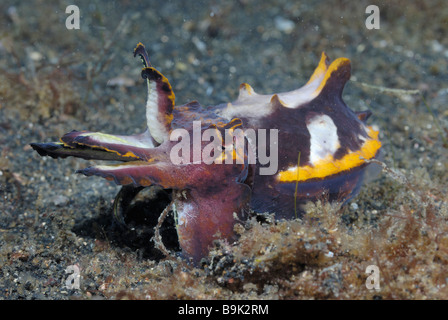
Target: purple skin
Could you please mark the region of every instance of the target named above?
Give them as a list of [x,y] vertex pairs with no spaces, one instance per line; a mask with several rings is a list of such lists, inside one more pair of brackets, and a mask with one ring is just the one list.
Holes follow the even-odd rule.
[[[174,164],[171,157],[172,149],[178,145],[179,140],[171,138],[174,129],[184,129],[190,137],[194,135],[193,121],[201,121],[201,136],[207,128],[219,131],[221,137],[225,137],[225,130],[239,128],[246,129],[275,128],[279,130],[278,151],[278,172],[297,166],[297,154],[301,154],[300,167],[312,165],[312,132],[308,131],[310,121],[317,115],[331,117],[340,146],[331,156],[341,160],[345,155],[358,150],[370,139],[365,122],[370,115],[369,111],[355,113],[346,106],[341,97],[343,88],[350,76],[350,62],[341,58],[330,65],[327,55],[323,54],[319,65],[308,83],[303,87],[295,91],[266,96],[256,94],[248,84],[241,85],[239,98],[232,103],[203,108],[199,103],[193,102],[180,106],[174,104],[174,94],[168,80],[150,64],[148,54],[140,42],[134,50],[134,56],[139,55],[144,65],[142,76],[148,83],[148,96],[146,111],[148,129],[142,134],[127,136],[113,135],[87,131],[73,131],[64,135],[59,142],[30,144],[40,155],[61,158],[72,156],[85,159],[119,161],[123,163],[111,165],[93,166],[76,172],[89,176],[100,176],[123,186],[145,187],[156,185],[173,190],[171,206],[176,218],[176,227],[183,256],[197,264],[206,256],[216,239],[223,239],[231,242],[237,239],[234,230],[235,223],[247,219],[250,206],[258,212],[272,211],[279,217],[291,219],[303,214],[302,205],[307,201],[316,199],[325,191],[330,192],[330,200],[347,200],[359,191],[366,163],[326,177],[297,182],[299,193],[294,196],[296,182],[281,182],[277,175],[259,175],[260,163],[249,164],[247,149],[240,155],[233,154],[233,164],[209,164],[193,161],[193,150],[185,163]],[[214,157],[225,157],[225,151],[232,147],[222,139],[214,142],[223,148]],[[202,150],[209,142],[202,142]],[[299,212],[294,210],[297,204]]]

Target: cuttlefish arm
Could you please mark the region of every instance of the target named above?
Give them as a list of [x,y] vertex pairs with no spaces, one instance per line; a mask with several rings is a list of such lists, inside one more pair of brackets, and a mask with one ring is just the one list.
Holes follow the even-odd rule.
[[[73,131],[66,134],[57,142],[30,144],[40,155],[61,158],[72,156],[85,159],[112,160],[123,162],[118,164],[91,166],[76,172],[89,176],[99,176],[126,187],[129,195],[119,194],[118,199],[134,195],[143,187],[156,186],[173,190],[173,198],[170,207],[174,211],[180,246],[185,257],[192,258],[196,264],[206,254],[216,238],[231,240],[235,239],[234,225],[239,219],[243,219],[250,202],[251,189],[245,182],[249,169],[246,153],[233,147],[239,140],[226,139],[225,130],[233,130],[242,125],[242,121],[238,119],[211,118],[206,127],[200,130],[210,129],[216,138],[217,148],[214,154],[220,162],[209,164],[194,159],[194,149],[189,158],[181,158],[187,162],[176,163],[171,160],[171,152],[179,147],[179,141],[171,141],[175,97],[171,86],[167,79],[150,64],[147,52],[142,44],[138,44],[134,51],[134,56],[139,55],[143,62],[142,77],[147,81],[148,95],[146,106],[146,117],[147,129],[144,133],[136,135],[116,135],[92,131]],[[182,129],[187,132],[188,137],[192,136],[192,129],[189,119],[195,119],[196,113],[193,109],[189,115],[187,111],[181,115],[177,114],[177,125],[183,124]],[[189,141],[185,145],[189,149],[195,144]],[[199,140],[203,147],[207,142]],[[232,164],[224,164],[228,160],[232,160]]]
[[[197,163],[191,161],[184,164],[175,164],[167,157],[162,161],[155,160],[146,162],[134,161],[112,165],[99,165],[89,167],[76,172],[89,176],[99,176],[123,186],[132,186],[131,194],[135,195],[141,187],[157,186],[173,190],[172,202],[170,206],[174,213],[178,237],[183,256],[192,260],[196,265],[206,255],[217,239],[225,239],[229,242],[235,241],[237,235],[234,230],[235,223],[246,219],[251,195],[251,187],[244,182],[249,174],[249,166],[246,153],[242,153],[234,151],[227,153],[230,146],[225,144],[224,137],[220,142],[225,147],[216,158],[221,160],[222,164],[207,164],[203,162]],[[236,126],[237,121],[209,126],[208,128],[218,130],[224,128]],[[157,148],[164,149],[166,155],[177,142],[168,141]],[[229,156],[233,158],[233,164],[224,164],[223,159]],[[120,220],[120,213],[115,209],[116,215]]]
[[31,146],[42,156],[50,156],[54,158],[64,158],[71,156],[87,159],[127,161],[150,161],[156,152],[156,147],[168,140],[171,129],[172,113],[175,101],[175,97],[169,82],[162,74],[150,65],[148,55],[143,45],[140,42],[134,50],[134,56],[140,55],[143,62],[142,77],[147,81],[148,91],[148,96],[146,104],[146,116],[147,130],[141,134],[133,135],[117,135],[91,131],[73,131],[66,134],[60,139],[60,142],[40,143],[32,143]]

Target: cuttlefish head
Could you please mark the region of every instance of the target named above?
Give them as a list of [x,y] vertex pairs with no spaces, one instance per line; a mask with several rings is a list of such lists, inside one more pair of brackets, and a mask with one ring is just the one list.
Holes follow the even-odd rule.
[[[76,171],[87,176],[100,176],[119,185],[139,187],[157,186],[173,190],[172,202],[170,206],[175,215],[179,242],[183,255],[196,263],[207,254],[215,239],[223,239],[231,241],[235,238],[234,225],[240,219],[244,219],[250,200],[251,187],[245,183],[249,173],[246,150],[235,146],[245,137],[241,136],[227,138],[243,123],[238,118],[227,121],[221,119],[204,124],[197,122],[173,129],[175,98],[171,85],[165,76],[151,66],[147,52],[140,42],[134,50],[134,56],[139,55],[143,62],[142,77],[147,81],[148,97],[146,104],[146,113],[147,131],[136,135],[115,135],[91,131],[73,131],[64,135],[59,142],[45,143],[34,143],[30,145],[42,156],[50,156],[54,158],[64,158],[71,156],[87,159],[120,161],[116,164],[92,166]],[[186,123],[184,119],[178,119],[177,123]]]

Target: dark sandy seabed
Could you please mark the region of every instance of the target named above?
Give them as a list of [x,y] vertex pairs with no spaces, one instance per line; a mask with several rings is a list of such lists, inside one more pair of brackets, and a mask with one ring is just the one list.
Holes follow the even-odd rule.
[[[67,30],[65,9],[71,1],[1,1],[0,9],[0,299],[410,299],[448,299],[447,155],[448,99],[448,7],[445,1],[397,1],[393,3],[370,1],[123,1],[77,1],[81,15],[81,30]],[[370,109],[374,114],[368,122],[379,127],[385,168],[366,182],[360,194],[343,208],[323,201],[309,206],[309,214],[300,220],[275,222],[271,213],[263,213],[240,228],[241,236],[237,244],[222,244],[213,250],[201,268],[192,268],[176,258],[164,259],[151,240],[157,215],[165,203],[141,199],[128,219],[129,230],[121,230],[112,218],[112,202],[120,187],[106,180],[75,175],[74,171],[89,165],[88,161],[71,158],[56,160],[41,157],[28,146],[32,142],[55,141],[66,132],[85,129],[112,133],[133,134],[145,130],[144,111],[146,88],[140,77],[141,62],[132,56],[133,47],[140,41],[147,46],[152,64],[167,76],[173,86],[178,105],[197,99],[203,106],[236,100],[239,83],[248,82],[258,93],[272,93],[296,89],[307,81],[324,50],[331,58],[346,57],[352,61],[352,78],[344,90],[344,100],[354,110]],[[367,30],[365,9],[371,3],[380,7],[380,30]],[[377,265],[380,271],[380,290],[366,289],[367,265]],[[79,289],[66,289],[67,267],[78,266],[81,276]],[[176,249],[172,221],[167,220],[161,230],[168,249]],[[419,91],[391,91],[384,88]]]

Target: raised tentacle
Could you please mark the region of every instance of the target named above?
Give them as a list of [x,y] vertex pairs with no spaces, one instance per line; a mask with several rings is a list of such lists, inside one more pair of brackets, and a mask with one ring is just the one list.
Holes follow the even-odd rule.
[[139,55],[142,61],[144,68],[149,67],[151,67],[151,63],[150,65],[148,54],[146,50],[144,45],[140,42],[139,42],[134,50],[134,56],[135,58],[138,54]]
[[173,119],[173,114],[172,114],[175,102],[175,97],[170,84],[166,77],[165,77],[157,70],[151,67],[147,67],[142,70],[142,77],[148,81],[148,97],[146,105],[146,109],[147,125],[153,139],[160,144],[169,139],[169,135],[171,131],[171,123]]
[[147,79],[148,95],[146,106],[146,111],[147,125],[151,135],[157,145],[169,140],[169,135],[171,131],[171,123],[173,119],[173,114],[172,114],[175,102],[175,96],[168,80],[165,76],[151,66],[147,52],[143,44],[139,43],[134,50],[134,56],[138,55],[141,57],[144,67],[141,74],[143,79]]

